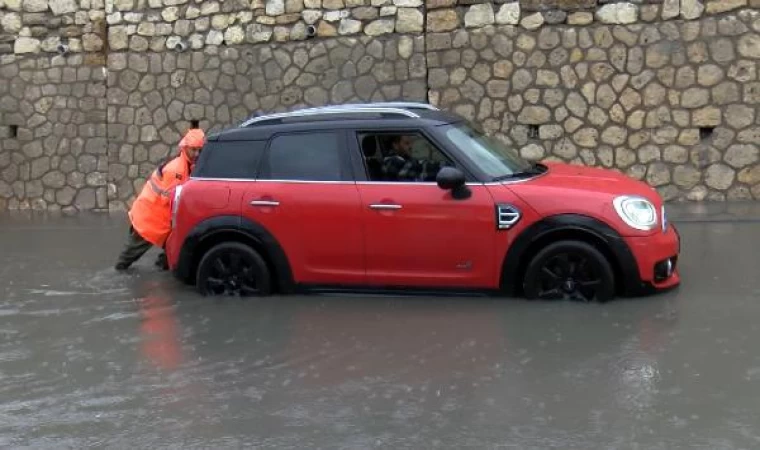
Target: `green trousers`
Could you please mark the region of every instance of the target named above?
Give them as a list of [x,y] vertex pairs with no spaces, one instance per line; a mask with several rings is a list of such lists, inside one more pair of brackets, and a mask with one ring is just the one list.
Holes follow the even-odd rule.
[[137,233],[132,226],[130,226],[128,239],[118,259],[116,266],[116,270],[125,270],[145,254],[153,245]]

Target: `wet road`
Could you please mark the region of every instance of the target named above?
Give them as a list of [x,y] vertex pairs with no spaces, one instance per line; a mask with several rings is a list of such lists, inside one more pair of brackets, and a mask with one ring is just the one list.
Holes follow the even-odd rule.
[[202,298],[152,267],[153,252],[129,275],[116,274],[111,268],[125,235],[122,217],[89,216],[61,219],[0,218],[0,448],[237,448],[362,449],[366,448],[609,449],[760,449],[760,305],[760,207],[753,205],[732,209],[683,210],[674,217],[685,240],[681,265],[685,285],[670,294],[605,304],[535,303],[509,299],[308,297],[213,301]]

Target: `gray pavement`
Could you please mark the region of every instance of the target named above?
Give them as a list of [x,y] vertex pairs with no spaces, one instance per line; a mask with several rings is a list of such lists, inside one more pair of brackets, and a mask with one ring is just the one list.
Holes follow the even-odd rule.
[[204,299],[153,268],[151,252],[131,275],[116,274],[111,268],[126,234],[125,216],[87,215],[65,218],[19,214],[0,219],[0,448],[235,448],[362,449],[366,448],[609,449],[760,449],[760,284],[760,207],[756,204],[713,205],[673,205],[670,213],[683,235],[682,288],[667,294],[600,305],[475,298],[292,297],[241,301]]

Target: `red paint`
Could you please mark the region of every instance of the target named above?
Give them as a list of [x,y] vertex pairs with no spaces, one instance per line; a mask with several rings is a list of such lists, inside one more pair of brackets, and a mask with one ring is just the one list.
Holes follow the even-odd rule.
[[[562,213],[587,215],[606,223],[623,236],[635,258],[643,281],[652,281],[654,262],[676,255],[679,247],[677,235],[671,226],[665,234],[659,228],[646,232],[633,229],[620,220],[611,201],[620,194],[640,195],[651,201],[659,211],[662,204],[660,196],[649,186],[613,171],[570,165],[548,163],[549,171],[540,176],[517,183],[469,185],[472,195],[468,200],[457,200],[434,184],[279,182],[189,180],[183,188],[177,223],[167,243],[167,252],[170,268],[177,267],[180,247],[186,235],[202,220],[222,215],[241,216],[260,224],[274,236],[286,253],[296,283],[344,285],[498,288],[503,260],[510,246],[521,232],[540,219]],[[511,229],[498,231],[495,225],[495,205],[499,203],[509,203],[521,209],[522,219]],[[656,287],[668,287],[680,283],[680,277],[677,271],[674,276]],[[277,206],[251,205],[252,200],[280,202]],[[401,209],[373,209],[371,205],[400,205]]]
[[[271,233],[283,248],[291,264],[294,277],[302,283],[315,283],[363,284],[366,280],[363,264],[364,257],[361,209],[359,196],[355,183],[310,183],[261,181],[247,184],[241,203],[242,216],[262,225]],[[278,201],[278,206],[251,206],[252,201]]]

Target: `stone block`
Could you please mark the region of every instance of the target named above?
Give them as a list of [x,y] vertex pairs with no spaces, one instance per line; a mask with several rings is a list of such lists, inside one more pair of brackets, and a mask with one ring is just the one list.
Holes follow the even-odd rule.
[[747,6],[748,2],[747,0],[709,0],[706,5],[706,14],[718,14],[726,12],[743,7]]
[[382,17],[395,16],[397,12],[397,7],[395,6],[384,6],[380,8],[380,10],[379,15]]
[[[218,2],[214,1],[205,1],[201,3],[200,11],[200,15],[207,16],[215,14],[220,12],[220,7]],[[284,0],[267,0],[267,8],[269,8],[269,2],[283,4],[283,11],[278,14],[284,13]],[[279,10],[279,6],[275,6],[275,10]]]
[[597,6],[597,0],[519,0],[523,8],[528,11],[540,11],[550,9],[559,9],[567,11],[592,8]]
[[638,6],[632,3],[622,2],[624,3],[617,3],[607,4],[599,8],[596,12],[596,19],[603,23],[612,24],[631,24],[637,21],[639,13]]
[[351,10],[352,17],[358,20],[374,20],[379,16],[379,12],[378,8],[373,7],[369,7],[361,6],[363,7],[358,7]]
[[536,12],[536,13],[523,17],[520,23],[521,26],[528,30],[534,30],[540,28],[544,23],[544,17],[540,12]]
[[703,13],[705,8],[703,4],[700,0],[681,0],[681,18],[688,20],[693,20],[699,18]]
[[722,114],[719,108],[709,106],[704,108],[694,111],[692,115],[692,125],[698,127],[716,127],[722,123]]
[[434,33],[441,32],[452,31],[459,27],[459,17],[455,9],[440,9],[428,12],[427,19],[427,30]]
[[390,19],[380,19],[370,22],[364,29],[364,33],[369,36],[376,36],[384,34],[388,34],[393,33],[395,26],[394,20]]
[[477,28],[493,24],[495,20],[494,10],[490,3],[480,4],[472,5],[465,14],[464,18],[465,28]]
[[[44,12],[48,10],[48,0],[23,0],[21,5],[24,12]],[[60,0],[53,0],[58,1]]]
[[513,2],[501,5],[498,11],[495,16],[495,23],[501,25],[518,25],[520,20],[520,2]]
[[733,183],[737,173],[730,167],[723,164],[712,164],[707,169],[705,173],[705,183],[708,187],[722,191],[728,189]]
[[14,53],[19,54],[34,53],[38,53],[41,48],[41,41],[38,39],[26,37],[19,37],[15,40],[14,47]]
[[569,15],[566,22],[570,25],[587,25],[592,23],[594,19],[593,13],[588,12],[576,12]]
[[356,34],[360,32],[362,28],[362,22],[358,20],[350,19],[342,19],[340,23],[338,31],[340,35],[349,35]]
[[4,13],[0,18],[0,26],[5,33],[15,34],[19,32],[22,28],[22,23],[21,16],[16,13],[11,12],[9,13]]
[[557,9],[551,9],[553,10],[544,11],[542,14],[544,18],[546,24],[553,25],[557,25],[565,23],[567,18],[567,14],[565,11]]
[[396,22],[396,32],[403,33],[417,33],[423,31],[423,13],[417,9],[409,8],[398,8]]

